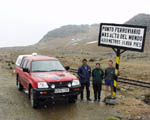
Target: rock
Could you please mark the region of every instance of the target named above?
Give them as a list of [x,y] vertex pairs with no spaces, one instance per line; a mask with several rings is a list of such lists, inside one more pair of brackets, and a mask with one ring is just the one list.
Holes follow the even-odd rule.
[[150,94],[146,94],[144,99],[143,100],[146,104],[150,105]]
[[127,90],[123,88],[120,88],[120,92],[121,91],[125,92]]
[[124,97],[123,95],[117,95],[117,98],[120,99]]
[[120,118],[114,117],[110,117],[105,120],[122,120]]
[[97,61],[93,58],[89,59],[89,62],[92,62]]

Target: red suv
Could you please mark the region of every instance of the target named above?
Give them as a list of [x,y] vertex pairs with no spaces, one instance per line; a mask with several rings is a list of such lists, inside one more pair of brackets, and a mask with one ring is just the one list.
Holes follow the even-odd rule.
[[16,77],[18,89],[21,91],[21,90],[25,89],[27,92],[29,96],[31,104],[32,107],[35,108],[38,106],[39,101],[50,100],[56,100],[62,98],[67,98],[68,101],[72,103],[76,102],[77,98],[77,96],[80,92],[80,83],[77,77],[76,77],[67,71],[59,61],[58,59],[51,57],[35,55],[22,55],[20,56],[19,56],[16,62]]

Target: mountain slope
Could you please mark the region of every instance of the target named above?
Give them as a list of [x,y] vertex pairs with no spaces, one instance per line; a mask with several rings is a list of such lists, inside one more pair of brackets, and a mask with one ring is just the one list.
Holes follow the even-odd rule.
[[37,45],[44,46],[42,47],[46,48],[46,46],[50,48],[58,48],[62,47],[61,48],[69,46],[73,46],[74,48],[74,45],[81,44],[85,44],[92,41],[98,41],[99,25],[100,24],[94,24],[90,25],[71,25],[63,26],[57,29],[51,31],[46,34],[40,41]]
[[126,24],[137,25],[147,26],[147,31],[150,32],[150,15],[148,14],[139,14],[135,16],[126,22]]
[[[65,47],[67,50],[73,50],[75,51],[80,50],[84,48],[84,50],[95,51],[93,50],[98,49],[100,48],[96,47],[97,45],[99,30],[99,24],[95,24],[91,25],[69,25],[63,26],[61,27],[48,32],[40,41],[37,45],[39,45],[38,49],[39,48],[46,49],[46,48],[53,49],[63,49],[64,51]],[[125,23],[125,24],[140,25],[147,26],[146,46],[146,48],[150,49],[150,15],[146,14],[138,14],[126,22]]]
[[[68,37],[72,37],[72,38],[77,35],[80,34],[80,35],[83,34],[87,34],[88,36],[96,35],[97,37],[96,33],[97,35],[99,28],[99,24],[95,24],[91,25],[69,25],[63,26],[61,27],[48,32],[40,41],[41,42],[49,41],[52,40],[60,38],[62,39],[63,37],[63,39],[67,37],[68,39]],[[140,25],[147,26],[147,31],[150,32],[150,15],[148,14],[139,14],[135,16],[126,22],[125,23],[125,24]],[[93,34],[90,35],[90,33],[91,30],[94,31],[98,30],[97,31],[95,34]],[[80,37],[82,37],[81,35]]]
[[40,43],[42,41],[47,41],[59,38],[63,38],[78,35],[76,34],[88,33],[90,28],[90,25],[65,25],[67,26],[63,26],[61,27],[48,32],[42,39],[41,41],[40,39]]

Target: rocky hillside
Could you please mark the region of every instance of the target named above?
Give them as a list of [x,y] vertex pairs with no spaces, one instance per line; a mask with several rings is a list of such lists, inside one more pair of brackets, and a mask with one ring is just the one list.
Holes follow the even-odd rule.
[[46,41],[51,40],[58,38],[63,38],[67,37],[72,36],[83,33],[87,33],[89,29],[89,25],[65,25],[67,26],[63,26],[59,28],[58,28],[47,33],[40,42],[42,41]]
[[148,14],[139,14],[135,16],[125,23],[127,24],[136,25],[140,25],[147,26],[147,31],[150,32],[150,15]]
[[128,21],[127,20],[126,24],[137,25],[147,26],[146,42],[145,47],[145,51],[149,51],[150,49],[150,14],[139,14],[135,16]]
[[65,49],[64,48],[72,46],[73,49],[76,45],[81,45],[86,44],[90,42],[96,41],[96,42],[98,41],[99,25],[100,24],[93,24],[91,25],[69,25],[63,26],[54,30],[48,32],[40,41],[37,45],[38,46],[43,49],[48,47],[48,48],[52,49],[50,48],[61,48]]
[[[99,47],[96,45],[98,41],[99,28],[99,24],[94,24],[90,25],[66,25],[48,32],[40,41],[37,45],[39,49],[40,48],[45,49],[45,48],[54,49],[63,49],[64,51],[65,47],[69,52],[69,50],[78,51],[82,50],[84,48],[85,51],[92,51],[99,50]],[[146,14],[138,14],[125,23],[125,24],[140,25],[147,26],[147,33],[146,42],[146,46],[145,48],[149,50],[150,48],[150,15]]]
[[[85,34],[91,38],[93,38],[95,35],[97,38],[97,34],[99,29],[99,24],[94,24],[92,25],[69,25],[63,26],[61,27],[48,32],[40,41],[41,42],[49,41],[52,40],[60,38],[62,39],[70,37],[72,37],[72,40],[74,36]],[[126,22],[124,23],[127,24],[136,25],[140,25],[147,26],[147,31],[150,32],[150,15],[148,14],[139,14],[135,16]],[[93,35],[92,31],[97,31]],[[80,36],[81,38],[83,37],[81,36]]]

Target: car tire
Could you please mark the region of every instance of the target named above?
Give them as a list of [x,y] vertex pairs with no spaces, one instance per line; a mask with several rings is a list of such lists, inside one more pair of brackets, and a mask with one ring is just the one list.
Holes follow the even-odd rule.
[[19,77],[18,76],[17,84],[18,90],[21,91],[23,90],[23,87],[19,81]]
[[32,107],[33,108],[37,108],[38,106],[38,102],[36,98],[35,97],[34,91],[32,87],[30,90],[30,103]]
[[76,103],[77,99],[77,95],[73,95],[75,96],[70,96],[68,100],[69,103]]

